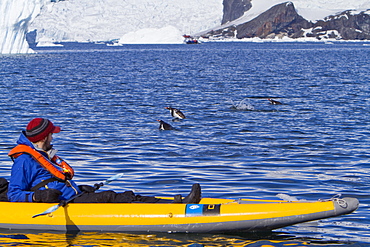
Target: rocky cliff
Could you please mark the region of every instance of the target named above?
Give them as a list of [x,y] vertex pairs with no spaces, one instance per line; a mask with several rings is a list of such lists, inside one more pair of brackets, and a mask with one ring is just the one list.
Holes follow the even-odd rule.
[[315,23],[312,28],[311,32],[306,34],[308,37],[311,36],[318,38],[324,38],[328,37],[337,39],[350,40],[370,40],[370,12],[366,11],[361,12],[356,14],[355,12],[351,11],[344,11],[342,13],[328,17]]
[[242,16],[247,11],[252,7],[251,0],[224,0],[223,3],[223,15],[222,24],[235,20]]
[[[216,39],[235,38],[240,39],[257,37],[263,39],[268,39],[288,37],[293,39],[300,38],[315,38],[319,40],[325,39],[350,40],[370,40],[370,11],[357,12],[348,10],[338,14],[326,17],[325,19],[314,22],[308,21],[298,14],[292,2],[288,2],[276,5],[266,11],[250,21],[240,24],[232,24],[232,21],[243,15],[242,10],[251,8],[251,0],[224,0],[224,12],[223,21],[224,25],[218,29],[215,29],[202,35],[203,38]],[[226,24],[230,21],[230,25]]]
[[237,33],[236,38],[250,38],[254,37],[267,38],[272,38],[276,35],[285,35],[293,38],[296,37],[298,32],[299,34],[302,28],[308,28],[312,25],[299,15],[297,13],[293,5],[290,1],[289,3],[285,3],[274,6],[254,19],[249,22],[239,25],[236,28]]

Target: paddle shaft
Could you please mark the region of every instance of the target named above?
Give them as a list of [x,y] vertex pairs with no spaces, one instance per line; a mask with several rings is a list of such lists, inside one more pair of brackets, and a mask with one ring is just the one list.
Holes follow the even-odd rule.
[[[72,197],[67,200],[63,200],[58,204],[60,208],[60,206],[64,206],[62,207],[66,206],[69,203],[73,201],[75,199],[83,195],[84,194],[86,194],[86,191],[82,191],[81,193],[77,194],[76,195]],[[94,184],[94,191],[98,190],[101,186],[103,186],[109,182],[103,183],[105,182],[100,182],[102,183],[98,183]]]
[[[33,218],[44,215],[46,215],[55,211],[61,206],[65,206],[69,203],[71,202],[78,197],[79,197],[87,192],[84,191],[72,197],[67,200],[64,200],[60,202],[60,203],[49,208],[42,213],[34,215],[31,217]],[[94,191],[98,190],[101,186],[103,186],[123,176],[123,173],[119,173],[111,177],[103,182],[95,184],[94,187]]]

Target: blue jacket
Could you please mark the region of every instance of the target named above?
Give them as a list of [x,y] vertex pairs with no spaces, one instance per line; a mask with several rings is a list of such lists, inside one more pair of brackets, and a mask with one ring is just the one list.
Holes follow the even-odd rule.
[[[35,160],[28,154],[23,154],[18,157],[15,160],[11,170],[11,175],[7,194],[9,201],[14,202],[32,202],[32,198],[34,193],[29,190],[34,186],[45,180],[53,177],[50,172],[45,169]],[[40,188],[40,190],[48,188],[56,189],[62,192],[60,199],[62,200],[66,200],[77,194],[81,192],[76,184],[71,180],[69,180],[69,186],[65,183],[57,181],[50,182],[44,187]],[[29,146],[35,149],[33,145],[22,132],[16,144],[24,144]],[[48,154],[45,152],[40,152],[46,157],[48,158]]]

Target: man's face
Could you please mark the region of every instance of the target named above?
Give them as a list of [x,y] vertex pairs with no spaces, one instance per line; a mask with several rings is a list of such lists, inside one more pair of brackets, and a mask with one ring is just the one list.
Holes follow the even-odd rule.
[[46,151],[50,150],[52,147],[51,143],[53,139],[53,133],[50,133],[47,137],[45,142],[44,144],[44,148],[42,148]]

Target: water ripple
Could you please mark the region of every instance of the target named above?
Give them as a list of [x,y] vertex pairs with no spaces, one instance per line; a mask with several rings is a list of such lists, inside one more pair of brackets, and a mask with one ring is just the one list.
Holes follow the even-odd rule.
[[[355,44],[337,44],[329,47],[322,44],[273,44],[228,43],[224,44],[203,44],[199,46],[129,46],[111,49],[94,46],[87,49],[79,48],[41,49],[39,53],[27,56],[2,56],[0,62],[2,78],[0,100],[0,160],[2,164],[1,175],[9,178],[11,162],[7,155],[27,122],[34,117],[47,117],[64,130],[54,138],[54,143],[59,150],[59,154],[76,168],[76,181],[91,184],[102,181],[115,173],[124,172],[123,179],[105,187],[119,191],[130,190],[147,195],[162,195],[187,194],[193,182],[201,182],[203,195],[209,197],[277,199],[277,194],[282,193],[308,200],[326,199],[338,194],[360,198],[361,206],[354,214],[285,228],[297,240],[306,238],[312,243],[326,245],[334,243],[340,245],[351,242],[355,244],[369,243],[368,223],[369,160],[368,147],[370,132],[369,126],[370,94],[369,82],[368,48]],[[166,106],[179,107],[188,117],[181,121],[172,121]],[[161,119],[176,127],[175,131],[159,131],[157,119]],[[282,105],[270,105],[266,98],[281,100]],[[254,246],[243,238],[234,241]],[[266,241],[265,245],[280,246],[277,242]],[[228,236],[225,245],[235,244]],[[86,235],[82,234],[77,242],[82,243]],[[221,243],[211,236],[210,243]],[[277,231],[277,236],[286,235]],[[298,245],[306,246],[302,241]]]

